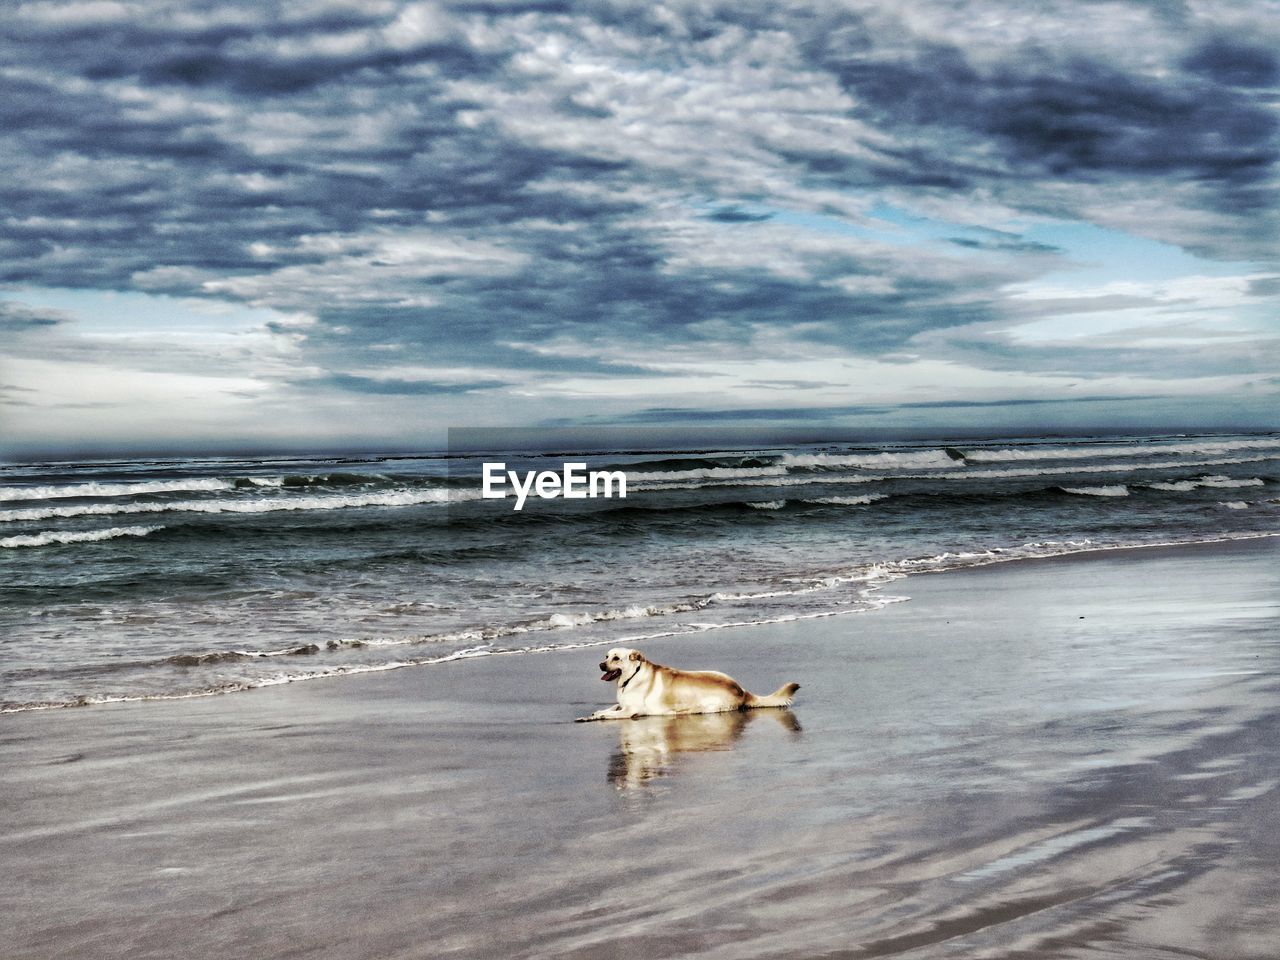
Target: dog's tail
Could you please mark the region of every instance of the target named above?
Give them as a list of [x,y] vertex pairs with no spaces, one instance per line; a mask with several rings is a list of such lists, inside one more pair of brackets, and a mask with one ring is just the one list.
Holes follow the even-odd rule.
[[774,693],[764,697],[748,694],[745,707],[753,708],[790,707],[796,693],[800,689],[800,685],[796,683],[789,683]]

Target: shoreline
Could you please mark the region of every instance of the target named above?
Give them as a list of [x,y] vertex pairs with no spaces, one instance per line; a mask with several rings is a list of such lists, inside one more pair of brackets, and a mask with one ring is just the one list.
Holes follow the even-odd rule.
[[[348,667],[339,666],[315,673],[260,680],[246,685],[159,694],[83,697],[73,701],[39,702],[0,707],[0,717],[16,714],[140,703],[159,703],[216,698],[301,683],[342,679],[422,667],[443,666],[465,660],[553,653],[633,643],[695,638],[707,632],[766,628],[780,624],[878,612],[892,603],[911,600],[908,595],[863,608],[781,616],[775,619],[718,624],[695,630],[683,630],[568,643],[527,649],[487,651],[469,649],[432,658]],[[1170,541],[1148,544],[1090,545],[1046,555],[1014,555],[1011,548],[995,548],[985,554],[944,554],[934,557],[867,563],[867,573],[883,569],[886,579],[878,584],[871,575],[861,595],[867,600],[893,583],[919,575],[957,573],[1000,566],[1009,563],[1086,560],[1096,555],[1126,552],[1228,548],[1232,545],[1280,537],[1278,532],[1257,532],[1195,541]],[[927,566],[950,557],[965,561],[953,566]]]
[[260,689],[256,694],[11,714],[0,726],[6,819],[0,840],[10,875],[0,905],[11,919],[13,960],[250,956],[362,960],[403,958],[820,957],[1128,957],[1269,960],[1274,954],[1272,892],[1280,874],[1280,750],[1277,540],[1272,538],[1206,547],[1071,556],[1070,565],[996,563],[916,580],[911,599],[863,618],[835,617],[673,637],[652,644],[654,658],[687,668],[720,668],[757,693],[794,680],[802,685],[795,710],[582,724],[572,720],[611,698],[585,648],[550,657],[469,657],[442,671],[400,670]]

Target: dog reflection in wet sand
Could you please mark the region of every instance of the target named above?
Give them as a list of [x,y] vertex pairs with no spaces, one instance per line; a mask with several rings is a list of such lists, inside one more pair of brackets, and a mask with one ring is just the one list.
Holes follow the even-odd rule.
[[[733,711],[696,715],[639,717],[633,722],[618,724],[619,748],[611,757],[607,774],[607,781],[619,790],[628,791],[644,788],[649,782],[671,773],[683,755],[730,750],[750,724],[763,716],[759,712]],[[800,725],[790,710],[765,711],[783,727],[794,734],[800,733]]]
[[611,707],[577,719],[581,721],[628,719],[650,716],[675,716],[691,714],[712,714],[763,708],[784,708],[790,706],[800,685],[791,682],[774,693],[763,697],[749,693],[727,675],[713,671],[684,671],[654,663],[637,650],[626,648],[615,648],[608,651],[599,666],[603,672],[602,681],[617,682],[617,702]]

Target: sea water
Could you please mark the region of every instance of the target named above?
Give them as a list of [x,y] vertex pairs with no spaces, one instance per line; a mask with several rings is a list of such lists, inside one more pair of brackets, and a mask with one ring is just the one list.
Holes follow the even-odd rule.
[[[127,699],[207,695],[311,678],[573,646],[625,644],[736,625],[868,613],[910,592],[893,582],[911,573],[1093,550],[1280,534],[1280,435],[1056,438],[683,451],[532,454],[157,459],[0,465],[0,710],[15,710]],[[530,499],[522,511],[481,495],[483,464],[496,459],[518,470],[558,470],[568,460],[627,474],[626,499]]]

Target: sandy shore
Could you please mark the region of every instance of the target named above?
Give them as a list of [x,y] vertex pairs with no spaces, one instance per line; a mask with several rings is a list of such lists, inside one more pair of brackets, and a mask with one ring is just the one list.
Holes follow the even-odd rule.
[[492,658],[189,701],[127,704],[0,717],[4,948],[7,958],[499,958],[820,957],[1269,958],[1280,955],[1274,900],[1280,867],[1280,543],[1268,540],[1209,547],[1115,552],[914,577],[886,590],[913,599],[873,613],[723,631],[645,645],[651,658],[679,666],[721,668],[762,694],[792,679],[803,685],[795,712],[575,725],[571,719],[611,700],[595,669],[599,650]]

